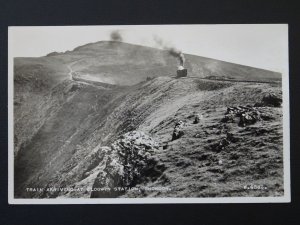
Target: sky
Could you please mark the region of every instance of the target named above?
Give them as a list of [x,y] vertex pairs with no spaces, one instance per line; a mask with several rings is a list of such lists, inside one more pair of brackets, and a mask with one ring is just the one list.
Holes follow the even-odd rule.
[[105,40],[110,40],[110,36],[111,32],[118,30],[122,36],[124,42],[160,48],[155,39],[159,38],[170,47],[174,47],[186,53],[217,59],[225,61],[279,72],[283,72],[287,70],[288,55],[288,25],[284,24],[246,25],[166,25],[100,26],[46,26],[24,27],[9,27],[9,50],[13,57],[38,57],[43,56],[51,52],[62,52],[73,49],[84,44]]

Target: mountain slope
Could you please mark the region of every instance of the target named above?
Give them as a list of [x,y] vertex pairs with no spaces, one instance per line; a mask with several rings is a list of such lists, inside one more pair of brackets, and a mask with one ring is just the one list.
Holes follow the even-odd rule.
[[[49,97],[47,97],[54,87],[64,81],[70,79],[70,67],[78,80],[88,80],[120,85],[132,85],[144,81],[148,78],[152,77],[167,76],[174,76],[177,68],[178,61],[166,51],[147,47],[117,42],[100,41],[75,48],[73,51],[68,51],[64,53],[52,53],[45,57],[35,58],[14,58],[14,76],[15,94],[14,98],[15,116],[15,153],[25,144],[29,142],[36,132],[42,125],[46,110],[49,104],[44,104]],[[225,79],[266,81],[268,82],[272,81],[281,82],[281,74],[260,69],[253,68],[192,55],[186,55],[186,66],[189,72],[188,76],[204,77],[215,79]]]
[[[138,134],[142,141],[151,139],[160,146],[153,143],[153,159],[159,170],[148,169],[145,177],[150,179],[131,180],[135,187],[147,187],[152,188],[158,186],[168,187],[173,190],[167,193],[159,191],[113,193],[115,197],[125,196],[130,197],[170,196],[175,197],[240,196],[275,196],[283,194],[282,129],[282,107],[260,103],[270,94],[281,98],[280,74],[272,72],[190,55],[186,55],[186,66],[191,77],[175,79],[177,61],[165,51],[117,42],[98,42],[76,48],[72,51],[64,53],[55,53],[39,58],[16,58],[14,62],[14,76],[15,94],[14,98],[15,158],[15,197],[20,198],[91,197],[103,196],[88,190],[73,192],[63,190],[45,191],[29,191],[28,187],[52,188],[57,187],[88,188],[103,188],[100,181],[103,177],[110,181],[108,174],[104,173],[109,159],[116,160],[121,169],[123,162],[115,158],[116,151],[113,146],[117,145],[122,149],[122,143]],[[227,108],[250,105],[249,113],[258,112],[261,117],[250,124],[240,124],[241,115],[225,120]],[[174,129],[179,120],[183,123],[181,130],[183,134],[179,139],[172,140]],[[268,186],[266,190],[245,190],[244,186],[250,185],[249,180],[251,184]],[[194,124],[195,114],[202,114],[200,123]],[[116,85],[101,85],[102,82]],[[256,82],[236,82],[234,80]],[[232,81],[220,81],[215,78]],[[272,83],[259,83],[265,81]],[[211,79],[199,79],[205,77]]]
[[[100,41],[102,42],[93,43],[78,47],[72,51],[48,57],[61,60],[65,63],[76,60],[80,60],[74,67],[82,77],[88,76],[101,80],[110,80],[110,83],[121,85],[131,85],[146,80],[147,77],[170,76],[175,76],[178,64],[177,59],[172,56],[166,51],[153,48],[124,43],[118,42],[114,42]],[[212,77],[242,80],[271,81],[280,81],[282,76],[278,73],[269,71],[230,63],[188,54],[185,54],[186,62],[186,67],[190,76],[203,77]]]
[[[96,157],[102,146],[108,146],[122,135],[133,130],[138,130],[149,134],[162,146],[166,145],[166,149],[160,148],[156,153],[156,159],[167,169],[155,181],[138,184],[143,187],[164,186],[170,187],[173,191],[169,193],[156,192],[134,193],[129,193],[128,197],[154,196],[201,197],[210,196],[242,196],[247,192],[242,188],[251,181],[258,185],[263,184],[270,188],[265,192],[255,191],[247,193],[252,196],[282,195],[282,184],[282,157],[281,108],[267,107],[260,107],[260,112],[273,116],[268,120],[263,120],[245,127],[239,127],[237,123],[229,124],[221,122],[227,106],[252,105],[261,100],[266,93],[273,93],[280,94],[280,86],[268,84],[255,84],[198,80],[197,78],[191,79],[177,79],[165,77],[160,77],[141,84],[129,90],[115,93],[101,90],[84,85],[73,93],[69,91],[66,100],[53,115],[48,117],[44,124],[30,144],[18,154],[16,172],[17,196],[38,197],[76,196],[79,192],[67,193],[62,191],[50,192],[24,192],[24,188],[29,186],[48,187],[94,187],[95,180],[102,167],[96,167],[102,160]],[[221,141],[228,133],[232,133],[237,140],[220,152],[214,149],[215,144]],[[184,135],[180,139],[172,141],[172,131],[177,120],[185,121]],[[200,113],[205,117],[200,124],[193,124],[194,113]],[[83,196],[87,197],[91,196],[91,192],[86,192]]]

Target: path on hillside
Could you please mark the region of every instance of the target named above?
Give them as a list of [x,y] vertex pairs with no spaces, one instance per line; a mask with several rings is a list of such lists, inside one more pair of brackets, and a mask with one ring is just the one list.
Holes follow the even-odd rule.
[[84,59],[80,59],[75,61],[74,61],[68,64],[67,67],[69,70],[69,74],[68,72],[69,78],[69,79],[75,82],[80,83],[91,86],[98,88],[110,90],[110,88],[107,88],[100,85],[97,85],[95,81],[87,79],[81,78],[79,79],[81,80],[77,80],[73,78],[74,74],[76,71],[73,70],[72,66],[73,66],[77,63],[83,60]]
[[[67,67],[69,69],[69,73],[68,73],[70,80],[87,85],[99,88],[106,89],[110,90],[112,88],[101,86],[100,82],[96,82],[93,80],[88,79],[80,77],[80,81],[79,79],[74,79],[75,72],[72,68],[75,64],[85,59],[82,58],[74,61],[68,64]],[[203,77],[189,76],[185,77],[181,77],[179,78],[187,79],[191,78],[212,81],[216,81],[235,82],[256,83],[274,83],[278,84],[280,82],[272,81],[263,81],[247,80],[243,80],[225,79],[221,79],[223,78],[217,79],[211,79]],[[178,78],[175,76],[170,76],[173,78]],[[104,86],[107,83],[103,83]]]
[[[273,81],[264,81],[248,80],[243,80],[227,79],[213,79],[202,77],[190,76],[186,76],[188,77],[179,77],[182,78],[186,79],[190,78],[194,78],[204,80],[213,81],[217,81],[234,82],[251,83],[268,83],[277,84],[281,82]],[[174,78],[176,78],[175,75]]]

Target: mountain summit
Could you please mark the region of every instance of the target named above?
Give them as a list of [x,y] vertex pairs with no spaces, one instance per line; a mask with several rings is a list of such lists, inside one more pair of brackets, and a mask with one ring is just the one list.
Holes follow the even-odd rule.
[[[152,78],[160,76],[175,76],[178,64],[177,59],[169,51],[148,47],[120,42],[108,41],[102,41],[94,43],[88,44],[76,48],[72,51],[68,51],[60,54],[51,54],[47,57],[58,59],[65,63],[69,63],[76,60],[80,60],[74,67],[82,77],[93,78],[96,80],[106,80],[110,83],[121,85],[131,85],[143,81],[148,77]],[[185,66],[188,70],[189,76],[227,79],[254,81],[280,81],[281,77],[279,73],[235,64],[213,59],[187,54],[185,54]]]

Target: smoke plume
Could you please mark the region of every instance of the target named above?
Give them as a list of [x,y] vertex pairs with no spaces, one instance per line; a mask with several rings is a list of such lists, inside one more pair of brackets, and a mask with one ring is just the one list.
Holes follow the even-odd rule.
[[172,47],[167,44],[160,38],[156,36],[154,36],[154,40],[156,44],[160,47],[161,47],[165,50],[167,50],[170,55],[178,59],[180,64],[180,66],[184,67],[185,58],[183,53],[179,50],[174,47]]
[[116,41],[121,42],[123,39],[120,31],[119,30],[115,30],[111,32],[110,37],[112,41]]
[[184,66],[185,58],[184,59],[184,54],[179,50],[172,47],[173,48],[169,48],[167,49],[169,53],[169,54],[175,57],[179,60],[180,66]]

